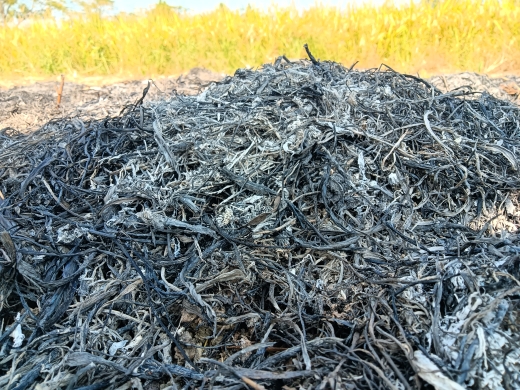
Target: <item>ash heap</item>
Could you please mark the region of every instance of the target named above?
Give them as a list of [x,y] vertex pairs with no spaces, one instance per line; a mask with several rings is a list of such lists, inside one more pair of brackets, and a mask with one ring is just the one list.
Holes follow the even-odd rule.
[[173,94],[168,101],[136,102],[116,117],[85,123],[77,118],[52,121],[30,135],[4,130],[0,135],[0,387],[6,389],[283,389],[382,389],[443,388],[515,389],[520,382],[520,272],[519,205],[520,114],[518,105],[464,89],[443,93],[421,78],[395,72],[388,68],[359,71],[331,62],[311,61],[290,62],[282,58],[257,70],[240,70],[196,96]]

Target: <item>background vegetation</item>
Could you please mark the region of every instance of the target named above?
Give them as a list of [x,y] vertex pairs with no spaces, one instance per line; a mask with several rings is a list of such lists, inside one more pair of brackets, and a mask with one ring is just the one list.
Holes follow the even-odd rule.
[[[100,11],[111,1],[78,2],[83,9],[81,13],[67,12],[62,1],[40,1],[42,6],[39,15],[28,13],[19,17],[3,13],[5,22],[0,27],[0,76],[7,80],[34,76],[47,77],[62,73],[83,76],[118,75],[124,77],[140,77],[182,73],[193,67],[203,67],[220,72],[232,73],[239,67],[258,66],[282,54],[290,58],[306,57],[302,45],[307,42],[317,58],[339,61],[348,66],[358,60],[360,68],[375,67],[384,62],[396,70],[424,75],[443,72],[470,71],[490,73],[520,73],[520,0],[424,0],[404,6],[397,6],[390,2],[378,7],[370,5],[352,6],[345,11],[318,5],[303,13],[293,8],[271,8],[268,12],[250,8],[240,12],[222,6],[209,13],[193,14],[161,3],[145,13],[109,16]],[[61,9],[61,17],[50,17],[52,9]]]

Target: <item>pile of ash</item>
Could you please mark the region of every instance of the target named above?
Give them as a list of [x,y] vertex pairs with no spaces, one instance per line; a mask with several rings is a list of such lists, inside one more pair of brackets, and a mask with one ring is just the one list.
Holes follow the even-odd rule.
[[443,93],[425,80],[386,69],[358,71],[334,63],[312,61],[290,62],[282,58],[257,70],[240,70],[196,96],[173,94],[168,100],[131,104],[121,114],[102,121],[54,120],[28,136],[5,130],[0,136],[0,387],[8,389],[279,388],[296,389],[360,388],[365,389],[460,388],[509,389],[520,383],[520,239],[517,233],[520,222],[520,114],[518,106],[485,94],[477,95],[464,89]]

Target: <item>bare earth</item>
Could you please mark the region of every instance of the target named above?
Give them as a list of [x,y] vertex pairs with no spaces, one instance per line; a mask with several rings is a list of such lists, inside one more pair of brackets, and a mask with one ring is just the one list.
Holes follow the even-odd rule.
[[[78,118],[85,122],[118,115],[126,105],[133,104],[143,95],[143,89],[147,86],[148,80],[135,80],[110,84],[99,87],[73,83],[66,81],[60,106],[56,106],[58,82],[39,82],[29,85],[0,89],[0,131],[11,132],[22,132],[33,131],[49,121],[58,118]],[[441,91],[448,91],[459,88],[468,88],[476,92],[486,92],[498,98],[518,102],[520,77],[515,76],[493,77],[472,73],[461,73],[457,74],[434,76],[428,80]],[[175,93],[191,95],[199,93],[213,82],[221,80],[224,75],[199,68],[195,68],[177,78],[170,77],[154,80],[144,101],[167,99]]]
[[[134,80],[106,85],[99,87],[74,83],[70,83],[65,80],[61,103],[57,108],[57,88],[60,82],[38,82],[29,85],[12,87],[8,89],[0,89],[0,131],[14,131],[25,132],[35,130],[52,119],[63,118],[78,118],[85,122],[102,119],[108,116],[117,116],[125,106],[136,103],[143,94],[143,89],[148,85],[148,80]],[[144,101],[167,99],[175,93],[192,95],[198,93],[213,82],[220,80],[225,76],[200,68],[195,68],[186,74],[176,78],[161,78],[153,81]]]

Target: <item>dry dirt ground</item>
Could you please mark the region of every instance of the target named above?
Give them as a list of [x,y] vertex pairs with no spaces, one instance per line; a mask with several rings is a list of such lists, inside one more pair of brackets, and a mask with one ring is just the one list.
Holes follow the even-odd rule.
[[[0,89],[0,131],[16,131],[25,132],[35,130],[51,120],[59,118],[78,118],[85,122],[118,115],[125,106],[136,103],[143,94],[143,89],[148,85],[148,80],[135,80],[99,86],[91,86],[65,81],[60,107],[57,107],[57,88],[60,82],[39,82],[29,85]],[[177,78],[160,78],[153,81],[144,101],[167,99],[174,94],[196,94],[215,81],[221,80],[224,76],[201,68],[195,68]]]
[[[133,104],[140,99],[148,80],[135,80],[100,86],[91,86],[75,83],[70,83],[65,81],[60,107],[56,106],[58,82],[39,82],[29,85],[0,89],[0,132],[25,132],[34,130],[51,120],[59,118],[78,118],[85,122],[104,118],[108,116],[116,116],[126,105]],[[443,92],[459,88],[468,88],[476,92],[484,91],[498,98],[519,102],[520,78],[515,76],[493,77],[472,73],[461,73],[433,77],[428,80]],[[167,99],[173,94],[196,94],[215,81],[221,80],[224,76],[201,68],[194,68],[187,73],[178,77],[161,78],[153,81],[145,100],[154,100]]]

